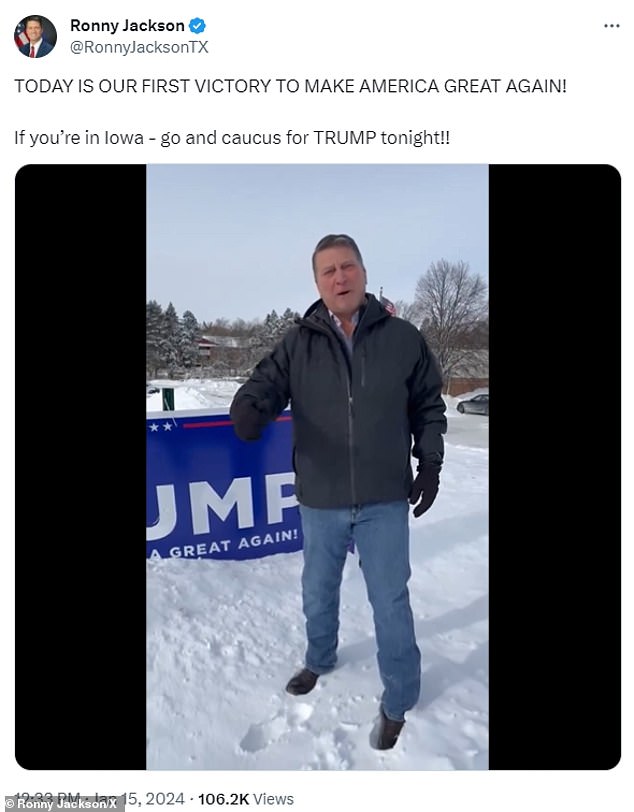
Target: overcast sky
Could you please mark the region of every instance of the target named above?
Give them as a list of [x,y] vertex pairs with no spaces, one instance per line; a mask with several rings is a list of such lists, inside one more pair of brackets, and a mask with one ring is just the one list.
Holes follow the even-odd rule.
[[488,282],[488,165],[279,165],[154,165],[148,166],[147,297],[166,307],[171,301],[180,317],[188,309],[201,321],[263,318],[273,308],[280,314],[287,306],[302,313],[317,297],[310,261],[315,244],[327,233],[347,233],[357,241],[368,273],[368,291],[378,294],[381,285],[387,299],[413,301],[417,281],[437,259],[463,260]]

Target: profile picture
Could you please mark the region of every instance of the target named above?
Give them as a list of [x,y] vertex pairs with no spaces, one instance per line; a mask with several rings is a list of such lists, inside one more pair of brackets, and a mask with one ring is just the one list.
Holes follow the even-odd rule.
[[51,53],[56,45],[57,35],[55,27],[48,18],[38,15],[29,15],[20,21],[16,27],[14,35],[15,44],[21,53],[29,58],[38,58],[43,57]]

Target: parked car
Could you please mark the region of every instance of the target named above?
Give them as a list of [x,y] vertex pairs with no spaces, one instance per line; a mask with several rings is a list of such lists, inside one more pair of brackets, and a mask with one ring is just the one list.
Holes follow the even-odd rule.
[[489,415],[489,394],[479,394],[472,398],[461,401],[456,406],[458,412],[462,414],[467,413]]

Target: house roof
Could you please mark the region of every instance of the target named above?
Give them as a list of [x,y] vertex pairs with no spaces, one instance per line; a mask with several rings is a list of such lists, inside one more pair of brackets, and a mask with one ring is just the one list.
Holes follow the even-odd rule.
[[200,346],[234,348],[245,348],[250,346],[251,342],[251,336],[231,336],[221,335],[217,336],[211,335],[203,335],[197,344]]

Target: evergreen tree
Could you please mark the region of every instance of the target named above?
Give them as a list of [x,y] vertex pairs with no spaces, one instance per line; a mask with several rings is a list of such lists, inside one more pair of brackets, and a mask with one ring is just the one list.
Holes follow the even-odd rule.
[[181,331],[179,319],[173,304],[170,302],[163,315],[161,334],[160,351],[162,365],[167,368],[168,376],[173,376],[180,365],[181,360],[180,355],[180,333]]
[[251,368],[268,353],[269,353],[295,323],[295,319],[300,317],[298,313],[286,308],[282,316],[279,316],[274,308],[265,318],[263,323],[252,325],[250,330],[252,337],[250,349],[247,355],[249,369]]
[[288,307],[284,312],[281,318],[280,330],[280,338],[295,324],[295,320],[301,317],[299,313],[291,311]]
[[155,377],[161,365],[161,349],[162,327],[164,315],[161,306],[154,299],[146,303],[146,373],[151,377]]
[[275,343],[279,334],[281,325],[281,321],[274,308],[265,318],[263,328],[262,338],[266,346],[272,347]]
[[182,365],[188,368],[197,365],[199,358],[199,352],[197,342],[199,335],[199,325],[193,313],[189,310],[184,313],[180,324],[179,347],[179,352]]

